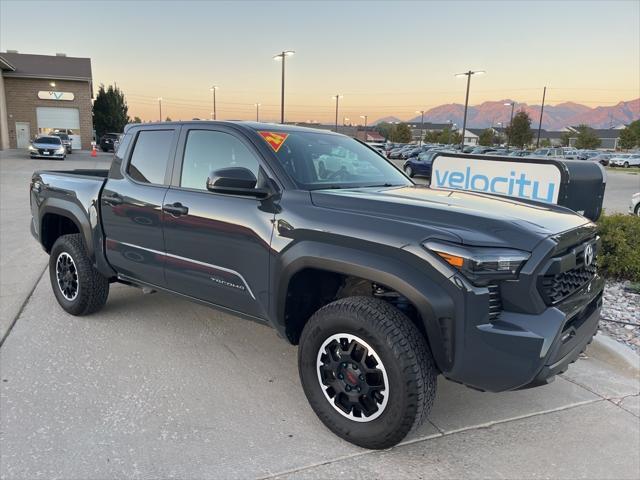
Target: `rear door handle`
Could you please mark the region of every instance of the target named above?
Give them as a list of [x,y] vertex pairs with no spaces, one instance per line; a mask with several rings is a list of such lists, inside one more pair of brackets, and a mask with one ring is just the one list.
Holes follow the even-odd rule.
[[102,200],[106,203],[110,205],[119,205],[123,203],[123,199],[119,194],[115,193],[112,195],[104,195],[102,196]]
[[179,217],[177,216],[187,215],[189,210],[188,207],[184,206],[179,202],[171,204],[165,204],[162,208],[163,212],[168,213],[174,216]]

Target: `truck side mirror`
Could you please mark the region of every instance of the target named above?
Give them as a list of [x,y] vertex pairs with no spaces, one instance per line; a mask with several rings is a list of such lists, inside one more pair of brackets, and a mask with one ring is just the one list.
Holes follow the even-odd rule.
[[260,198],[265,198],[269,196],[271,192],[269,190],[261,188],[256,188],[257,180],[252,171],[244,167],[230,167],[212,171],[207,179],[206,186],[207,190],[216,193],[252,196]]

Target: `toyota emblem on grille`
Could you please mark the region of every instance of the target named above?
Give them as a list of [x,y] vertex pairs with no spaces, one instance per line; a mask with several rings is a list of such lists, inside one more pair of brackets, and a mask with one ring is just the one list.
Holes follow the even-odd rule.
[[590,244],[585,247],[584,254],[584,264],[585,266],[589,266],[593,263],[594,257],[593,246]]

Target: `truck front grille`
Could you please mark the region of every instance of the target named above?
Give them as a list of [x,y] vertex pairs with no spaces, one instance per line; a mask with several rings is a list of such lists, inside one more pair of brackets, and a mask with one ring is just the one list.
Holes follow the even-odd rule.
[[489,295],[489,321],[496,321],[502,311],[502,303],[500,290],[499,286],[495,284],[488,285]]
[[569,296],[583,286],[593,278],[597,269],[595,264],[588,266],[581,265],[567,271],[551,275],[547,275],[543,276],[540,282],[540,292],[545,302],[550,305],[556,304]]

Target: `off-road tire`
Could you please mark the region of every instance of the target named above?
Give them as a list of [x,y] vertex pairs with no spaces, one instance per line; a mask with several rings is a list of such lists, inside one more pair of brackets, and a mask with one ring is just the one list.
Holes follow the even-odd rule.
[[[98,311],[105,305],[109,292],[109,280],[98,272],[93,266],[87,254],[81,234],[72,234],[59,237],[54,244],[51,250],[49,262],[49,270],[51,285],[55,296],[62,308],[70,314],[78,316],[88,315]],[[66,299],[59,286],[56,271],[58,257],[63,253],[67,253],[72,259],[77,273],[77,283],[78,287],[77,294],[73,300]]]
[[[427,417],[432,407],[436,392],[437,371],[428,345],[422,334],[406,315],[385,301],[370,297],[347,297],[333,302],[318,310],[305,325],[301,336],[298,355],[298,363],[301,382],[309,403],[321,421],[338,436],[354,444],[371,449],[384,449],[396,445],[413,429],[419,426]],[[354,335],[363,340],[375,350],[382,361],[388,377],[388,400],[385,408],[377,418],[364,422],[352,420],[339,413],[325,396],[319,380],[317,363],[318,353],[325,340],[338,333]]]

